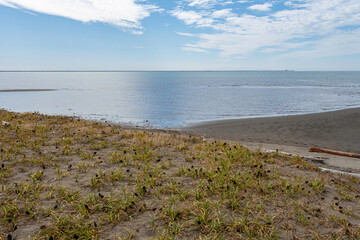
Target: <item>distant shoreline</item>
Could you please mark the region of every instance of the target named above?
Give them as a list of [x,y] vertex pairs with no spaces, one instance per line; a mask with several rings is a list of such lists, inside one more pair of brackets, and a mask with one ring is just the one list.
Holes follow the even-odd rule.
[[36,92],[51,91],[57,91],[57,89],[7,89],[3,90],[0,90],[0,94],[2,92]]

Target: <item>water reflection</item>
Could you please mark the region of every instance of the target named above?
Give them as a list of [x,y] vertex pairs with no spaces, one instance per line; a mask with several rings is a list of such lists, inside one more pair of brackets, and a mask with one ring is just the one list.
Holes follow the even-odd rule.
[[[0,103],[0,107],[20,112],[33,111],[49,114],[77,115],[85,118],[146,125],[148,120],[151,125],[157,127],[174,127],[190,122],[256,116],[268,116],[304,113],[340,109],[350,106],[354,107],[360,105],[360,72],[354,72],[197,72],[109,72],[93,73],[0,73]],[[17,92],[1,91],[7,89],[57,89],[57,91],[33,91]]]

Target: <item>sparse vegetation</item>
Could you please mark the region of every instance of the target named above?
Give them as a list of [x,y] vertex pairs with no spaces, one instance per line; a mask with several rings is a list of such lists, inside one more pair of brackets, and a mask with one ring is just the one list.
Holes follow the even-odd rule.
[[19,114],[0,110],[0,120],[11,122],[10,126],[0,126],[0,239],[233,239],[360,239],[359,225],[360,221],[360,195],[359,179],[320,172],[317,168],[298,157],[290,157],[277,153],[263,153],[259,151],[251,151],[235,143],[205,140],[192,136],[158,130],[138,130],[58,116],[46,116],[35,113]]

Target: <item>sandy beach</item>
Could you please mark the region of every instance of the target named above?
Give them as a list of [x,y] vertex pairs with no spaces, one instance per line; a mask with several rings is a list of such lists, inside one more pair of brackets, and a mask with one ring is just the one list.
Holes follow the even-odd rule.
[[313,153],[308,152],[308,147],[317,147],[355,153],[360,153],[360,108],[349,109],[322,113],[291,116],[228,120],[208,122],[187,127],[181,130],[190,134],[196,134],[210,138],[220,138],[220,139],[237,141],[252,149],[259,148],[265,150],[272,150],[276,149],[312,159],[319,165],[325,164],[336,169],[354,172],[360,172],[360,160],[356,159],[331,155],[327,154]]
[[87,121],[77,118],[26,113],[21,114],[0,110],[0,120],[9,123],[0,125],[0,239],[333,239],[359,239],[359,189],[360,179],[321,171],[315,166],[300,158],[273,152],[252,151],[235,142],[200,138],[195,136],[167,130],[125,128],[118,125]]

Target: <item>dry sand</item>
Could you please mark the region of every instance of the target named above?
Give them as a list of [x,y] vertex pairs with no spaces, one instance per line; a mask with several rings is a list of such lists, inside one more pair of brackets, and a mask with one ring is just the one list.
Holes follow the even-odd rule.
[[0,110],[0,121],[10,122],[7,126],[0,125],[0,239],[178,239],[360,239],[360,179],[326,173],[299,158],[286,156],[278,153],[267,153],[252,151],[230,141],[209,141],[179,133],[156,130],[126,129],[120,126],[87,121],[75,118],[28,113],[20,114]]
[[198,134],[210,138],[218,138],[240,142],[251,149],[273,150],[277,149],[289,153],[302,156],[316,165],[344,171],[355,172],[360,173],[360,159],[316,153],[309,153],[307,149],[311,146],[341,151],[356,153],[360,153],[360,108],[350,109],[321,113],[291,116],[272,117],[248,119],[224,120],[203,123],[184,128],[181,131],[191,134]]

